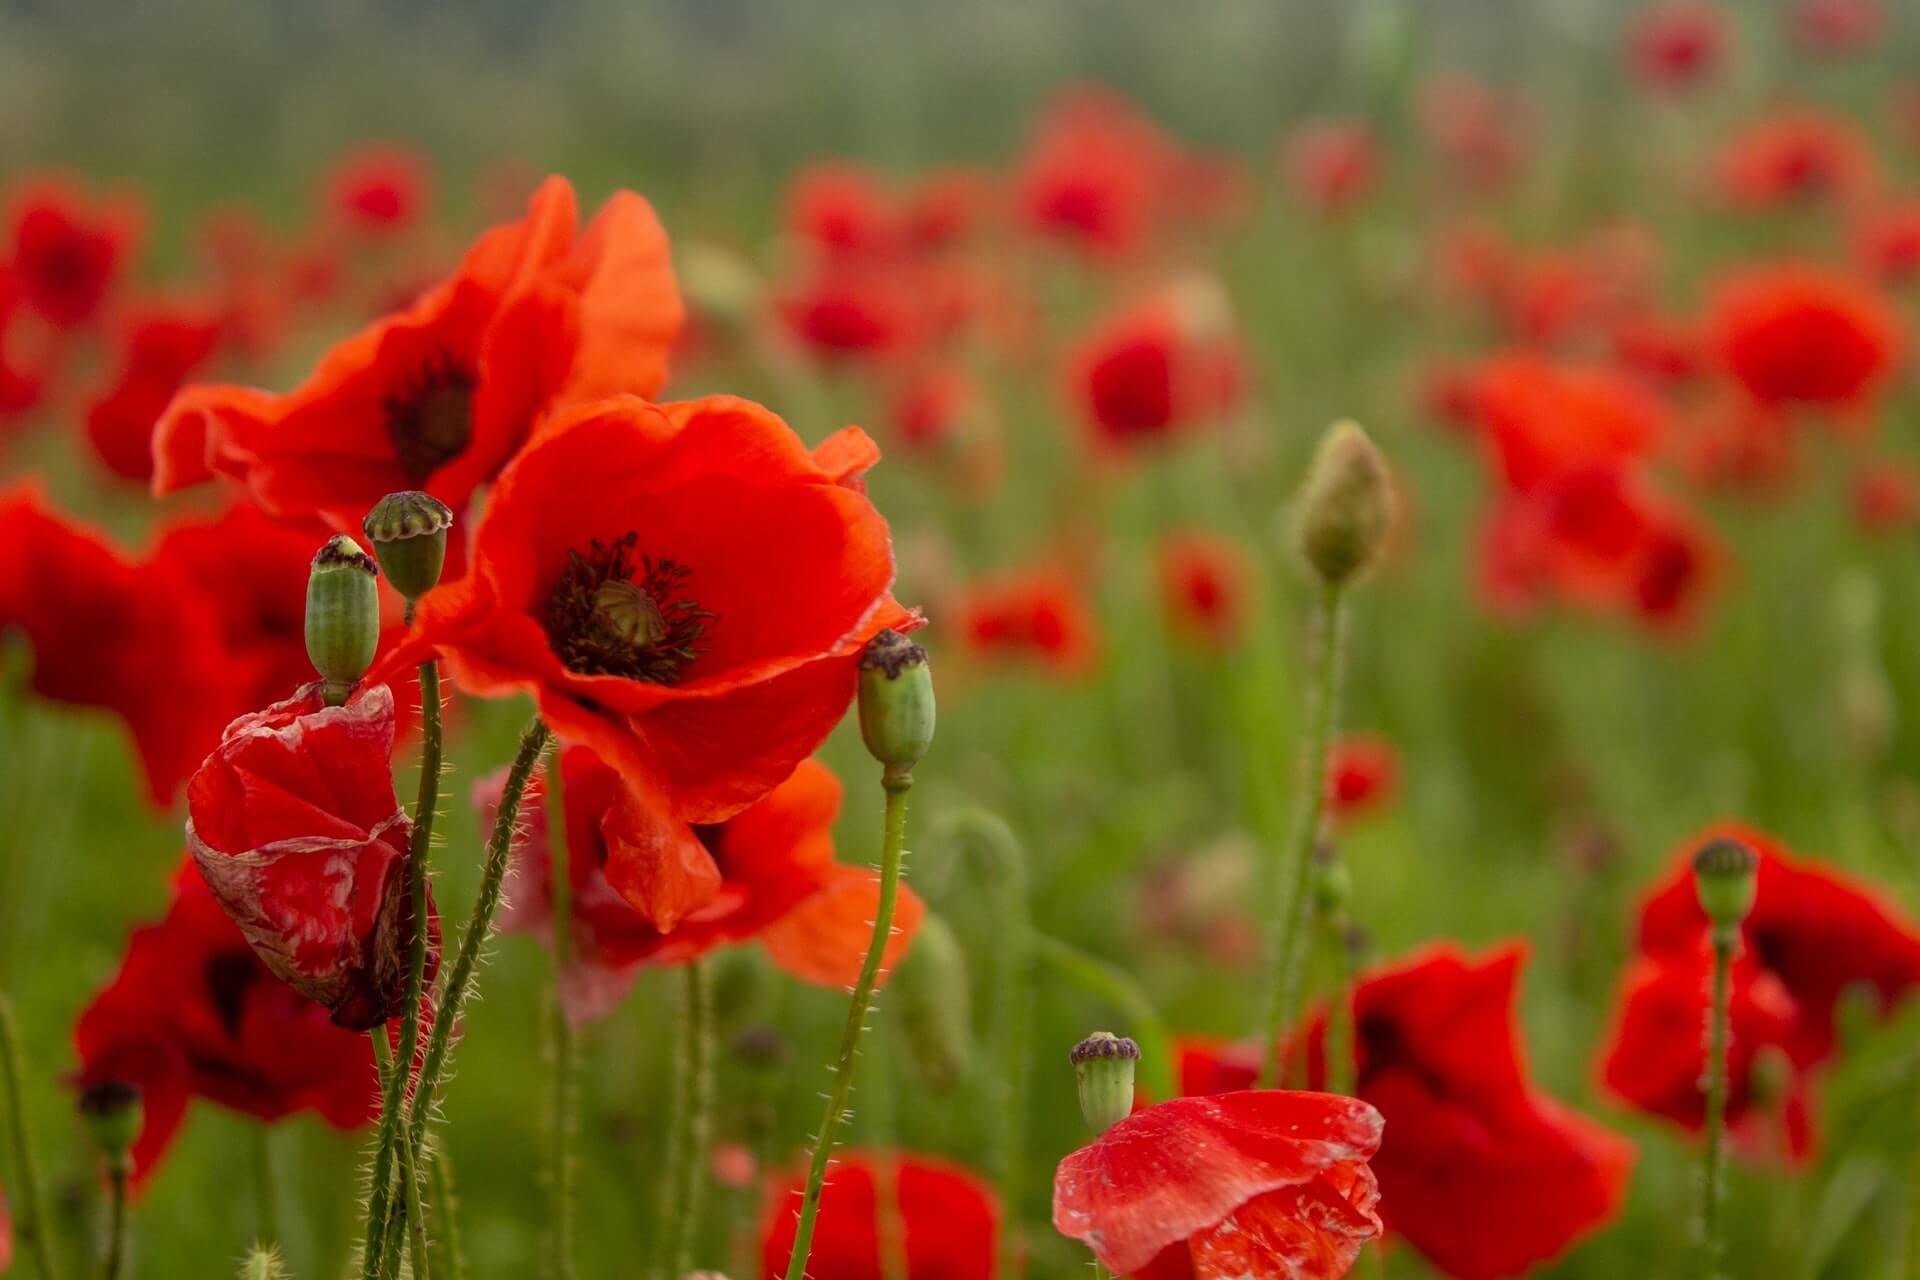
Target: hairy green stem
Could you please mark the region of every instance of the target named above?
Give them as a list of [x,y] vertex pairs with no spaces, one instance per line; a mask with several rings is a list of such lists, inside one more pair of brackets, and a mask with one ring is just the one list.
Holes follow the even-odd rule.
[[1717,931],[1713,941],[1713,975],[1707,1034],[1708,1048],[1705,1136],[1702,1158],[1703,1177],[1700,1221],[1703,1251],[1702,1274],[1710,1280],[1719,1277],[1725,1250],[1721,1220],[1723,1150],[1727,1097],[1727,1056],[1730,1037],[1730,982],[1732,961],[1738,944],[1737,930]]
[[110,1199],[110,1215],[106,1253],[102,1269],[103,1280],[119,1280],[125,1273],[129,1239],[128,1198],[128,1186],[131,1174],[131,1159],[123,1154],[113,1159],[109,1169]]
[[16,1225],[18,1235],[31,1254],[43,1280],[57,1280],[60,1273],[56,1263],[43,1202],[41,1185],[27,1126],[23,1087],[24,1075],[18,1033],[11,1002],[0,993],[0,1084],[5,1085],[0,1097],[7,1112],[8,1134],[14,1153],[17,1175],[16,1186],[20,1210]]
[[255,1160],[254,1185],[257,1207],[259,1241],[269,1244],[279,1243],[281,1238],[279,1211],[278,1176],[275,1163],[272,1141],[274,1131],[272,1127],[262,1124],[254,1126],[253,1151]]
[[1259,1026],[1264,1045],[1258,1087],[1276,1087],[1280,1079],[1282,1039],[1295,1017],[1307,941],[1313,849],[1322,814],[1327,759],[1336,718],[1344,612],[1341,587],[1330,584],[1321,589],[1318,650],[1306,691],[1306,730],[1302,748],[1294,821],[1269,906],[1268,979],[1265,1014]]
[[552,862],[549,876],[554,977],[549,1024],[552,1069],[550,1190],[552,1197],[550,1216],[551,1246],[550,1271],[555,1280],[572,1280],[575,1270],[572,1248],[573,1186],[572,1141],[575,1109],[573,1067],[574,1037],[565,1006],[564,989],[572,959],[572,912],[570,860],[565,819],[562,753],[556,752],[549,766],[546,791],[548,845]]
[[677,1217],[673,1220],[672,1277],[684,1276],[691,1270],[693,1248],[701,1215],[711,1131],[713,1099],[713,997],[709,968],[697,958],[684,967],[684,999],[687,1015],[688,1090],[684,1135],[678,1172],[680,1186],[676,1193]]
[[423,1151],[422,1155],[428,1161],[433,1189],[432,1203],[437,1223],[438,1262],[443,1280],[464,1280],[464,1260],[458,1226],[458,1202],[455,1195],[450,1155],[443,1149],[436,1151]]
[[1317,916],[1332,965],[1327,1018],[1326,1045],[1326,1088],[1333,1093],[1353,1096],[1356,1086],[1356,1061],[1353,963],[1347,937],[1347,921],[1340,912],[1320,911]]
[[904,847],[907,794],[913,784],[910,771],[886,769],[881,780],[886,795],[878,903],[867,953],[853,992],[823,1122],[812,1153],[793,1246],[786,1272],[786,1280],[803,1280],[809,1258],[827,1167],[838,1129],[845,1119],[860,1040],[863,1036],[877,978],[892,931]]
[[683,987],[679,1004],[678,1029],[675,1041],[664,1167],[667,1173],[660,1185],[659,1205],[647,1272],[648,1280],[673,1280],[670,1274],[687,1179],[698,1176],[689,1164],[687,1152],[691,1142],[692,1079],[695,1066],[693,1044],[695,1009],[689,992]]

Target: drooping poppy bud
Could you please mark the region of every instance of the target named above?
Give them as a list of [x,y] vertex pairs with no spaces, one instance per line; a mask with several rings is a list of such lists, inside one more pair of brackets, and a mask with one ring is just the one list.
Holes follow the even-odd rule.
[[429,494],[415,489],[387,494],[368,514],[361,525],[390,584],[411,603],[438,583],[442,573],[453,516],[449,507]]
[[877,634],[861,655],[858,699],[860,728],[868,750],[889,774],[907,774],[926,753],[934,735],[936,714],[934,694],[926,650],[890,628]]
[[937,1095],[950,1091],[965,1074],[970,1054],[970,988],[964,952],[955,934],[942,918],[930,911],[923,918],[914,945],[891,981],[900,1002],[901,1023],[910,1051],[928,1087]]
[[1134,1075],[1141,1051],[1134,1040],[1103,1031],[1094,1033],[1075,1046],[1068,1057],[1076,1070],[1080,1106],[1087,1123],[1096,1135],[1103,1134],[1131,1112],[1134,1096]]
[[145,1121],[142,1095],[134,1084],[111,1078],[87,1087],[80,1094],[78,1104],[90,1138],[110,1168],[125,1168],[130,1161],[132,1149]]
[[1752,909],[1756,898],[1758,857],[1746,844],[1731,838],[1717,838],[1700,847],[1692,861],[1696,893],[1701,907],[1711,923],[1715,946],[1730,946],[1737,939],[1740,926]]
[[305,640],[310,659],[323,681],[323,697],[330,707],[343,704],[352,688],[372,663],[380,634],[376,562],[345,535],[335,535],[315,554],[309,577],[305,618]]
[[1332,425],[1317,447],[1297,499],[1295,535],[1302,553],[1315,572],[1330,586],[1342,586],[1375,562],[1385,541],[1393,516],[1393,498],[1385,460],[1363,429],[1349,420]]

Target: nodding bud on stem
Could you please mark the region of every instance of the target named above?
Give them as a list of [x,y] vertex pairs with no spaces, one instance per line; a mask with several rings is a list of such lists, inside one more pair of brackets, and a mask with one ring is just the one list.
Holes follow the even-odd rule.
[[1317,447],[1296,500],[1295,535],[1302,554],[1319,577],[1330,586],[1345,585],[1377,560],[1392,522],[1393,494],[1384,458],[1364,430],[1352,421],[1341,421],[1329,428]]
[[143,1126],[144,1114],[141,1094],[135,1086],[119,1080],[108,1080],[86,1087],[80,1094],[78,1104],[91,1140],[111,1166],[120,1166],[129,1161],[131,1149]]
[[374,560],[346,535],[337,535],[326,543],[314,557],[309,577],[305,619],[305,636],[308,655],[323,682],[323,695],[328,705],[340,705],[373,661],[379,636],[378,570]]
[[1747,845],[1735,839],[1719,838],[1708,842],[1695,853],[1692,864],[1698,901],[1711,923],[1715,946],[1730,947],[1737,939],[1740,926],[1753,907],[1757,889],[1757,856]]
[[372,544],[380,567],[396,591],[412,602],[437,585],[443,569],[453,514],[445,504],[425,492],[415,490],[391,493],[376,503],[363,522],[363,531]]
[[869,751],[889,775],[907,775],[930,747],[935,727],[935,700],[926,650],[890,628],[877,633],[860,657],[858,712],[862,736]]
[[1076,1070],[1080,1105],[1086,1122],[1097,1136],[1131,1113],[1134,1095],[1134,1075],[1141,1051],[1134,1040],[1103,1031],[1094,1033],[1075,1046],[1068,1057]]
[[890,988],[899,998],[900,1022],[914,1061],[929,1090],[936,1094],[947,1094],[965,1074],[970,1054],[971,994],[964,952],[954,932],[941,917],[929,911],[924,917],[910,950],[891,980]]

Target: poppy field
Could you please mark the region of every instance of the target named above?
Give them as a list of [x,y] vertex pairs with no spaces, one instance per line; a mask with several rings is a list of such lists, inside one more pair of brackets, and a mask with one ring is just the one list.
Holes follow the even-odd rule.
[[1920,562],[1920,15],[1898,0],[1144,3],[476,5],[468,12],[203,0],[184,14],[0,6],[0,1276],[708,1280],[1498,1280],[1502,1277],[1920,1278]]

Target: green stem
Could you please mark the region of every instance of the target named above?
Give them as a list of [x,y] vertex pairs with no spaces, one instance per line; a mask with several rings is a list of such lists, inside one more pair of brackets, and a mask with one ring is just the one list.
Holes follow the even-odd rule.
[[866,1143],[875,1151],[875,1219],[880,1280],[910,1280],[905,1243],[905,1228],[900,1199],[900,1146],[890,1074],[892,1058],[887,1025],[876,1026],[867,1044],[867,1091],[870,1101],[866,1111],[871,1118]]
[[892,931],[905,836],[906,796],[912,785],[911,772],[886,769],[881,782],[886,795],[879,895],[869,947],[852,996],[827,1105],[811,1159],[786,1280],[804,1280],[829,1159],[839,1127],[845,1119],[858,1050],[872,1002],[876,981]]
[[678,1215],[673,1221],[672,1277],[684,1276],[691,1270],[693,1249],[702,1212],[702,1193],[706,1183],[713,1100],[713,1000],[709,968],[697,959],[684,967],[689,1063],[687,1109],[679,1175],[682,1183],[676,1194]]
[[1709,1010],[1707,1084],[1701,1218],[1703,1253],[1703,1274],[1710,1280],[1719,1277],[1724,1253],[1724,1240],[1721,1228],[1722,1172],[1727,1089],[1727,1057],[1730,1034],[1730,986],[1731,966],[1737,944],[1737,932],[1713,938],[1713,968],[1711,1005]]
[[458,1226],[458,1202],[455,1195],[450,1155],[444,1150],[423,1153],[428,1160],[434,1193],[432,1201],[438,1225],[439,1264],[443,1280],[464,1280],[464,1260]]
[[435,1017],[408,1118],[411,1140],[416,1151],[421,1148],[437,1096],[453,1036],[470,989],[480,952],[491,936],[524,791],[548,739],[548,729],[537,717],[525,731],[510,770],[488,845],[479,893]]
[[564,987],[572,958],[572,913],[570,864],[565,821],[562,753],[556,752],[549,766],[546,793],[548,842],[551,860],[550,885],[554,978],[549,1025],[553,1076],[551,1106],[551,1273],[555,1280],[571,1280],[576,1271],[572,1254],[573,1171],[571,1146],[575,1111],[573,1058],[575,1037],[565,1009]]
[[278,1177],[275,1165],[272,1139],[274,1131],[268,1124],[255,1125],[253,1147],[255,1156],[254,1187],[257,1204],[259,1241],[266,1244],[275,1244],[281,1242],[281,1229],[279,1219]]
[[1152,1097],[1163,1100],[1179,1095],[1172,1067],[1171,1036],[1151,999],[1128,973],[1061,940],[1037,932],[1031,936],[1034,956],[1084,991],[1111,1004],[1125,1016],[1130,1037],[1141,1047],[1139,1071],[1143,1088]]
[[1331,1093],[1354,1095],[1356,1071],[1353,1002],[1354,998],[1352,957],[1346,936],[1346,921],[1339,913],[1319,912],[1320,927],[1332,962],[1331,985],[1328,1000],[1326,1043],[1326,1087]]
[[17,1028],[10,1000],[0,994],[0,1084],[4,1084],[4,1097],[10,1141],[15,1155],[20,1212],[15,1231],[32,1254],[43,1280],[57,1280],[59,1275],[44,1210],[40,1180],[27,1127],[23,1085],[24,1075]]
[[1265,1015],[1260,1026],[1264,1041],[1260,1088],[1276,1087],[1280,1074],[1282,1038],[1294,1020],[1306,947],[1313,845],[1321,820],[1327,759],[1336,717],[1344,613],[1341,587],[1330,584],[1323,587],[1320,605],[1318,652],[1306,694],[1307,727],[1301,757],[1295,820],[1269,907],[1268,953],[1270,969]]
[[128,1212],[128,1187],[131,1171],[131,1160],[122,1154],[113,1160],[109,1170],[110,1194],[110,1215],[107,1250],[102,1269],[103,1280],[119,1280],[125,1271],[129,1237]]
[[661,1183],[659,1205],[648,1270],[649,1280],[671,1280],[670,1267],[676,1244],[676,1224],[680,1221],[689,1179],[699,1176],[690,1165],[687,1153],[691,1143],[691,1121],[695,1056],[693,1045],[695,1010],[690,991],[683,988],[679,1005],[679,1025],[675,1043],[667,1142],[664,1158],[666,1176]]

